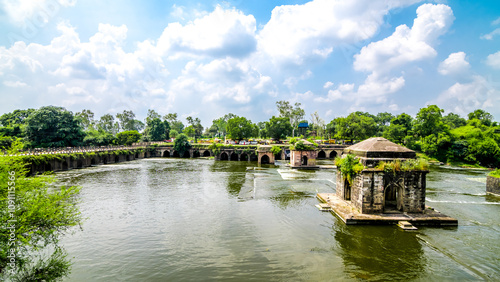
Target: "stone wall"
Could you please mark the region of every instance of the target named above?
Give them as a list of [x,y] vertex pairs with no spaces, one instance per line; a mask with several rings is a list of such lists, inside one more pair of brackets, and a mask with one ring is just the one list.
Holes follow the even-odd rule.
[[[292,152],[291,150],[290,162],[290,166],[293,168],[316,168],[316,160],[317,152],[315,151],[297,151],[293,150]],[[307,159],[307,164],[305,165],[302,164],[303,158],[304,157],[308,158]]]
[[488,193],[494,194],[500,196],[500,178],[493,177],[491,176],[487,176],[486,191]]
[[[350,187],[350,196],[349,191],[348,182],[344,179],[339,171],[337,171],[337,196],[342,199],[350,201],[352,206],[356,208],[359,212],[367,214],[382,213],[391,208],[404,212],[416,213],[425,211],[426,177],[427,171],[389,172],[385,172],[377,170],[365,170],[355,176]],[[386,194],[391,189],[396,189],[395,207],[389,207],[389,203],[386,203]]]

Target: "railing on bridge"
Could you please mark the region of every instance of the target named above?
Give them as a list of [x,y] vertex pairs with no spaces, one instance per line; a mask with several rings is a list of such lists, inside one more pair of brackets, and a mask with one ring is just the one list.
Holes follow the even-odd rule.
[[[156,142],[144,142],[142,143],[134,143],[130,146],[120,145],[96,146],[90,146],[68,147],[46,148],[39,148],[29,149],[23,150],[16,154],[16,156],[29,155],[57,154],[69,154],[73,153],[96,152],[111,151],[120,150],[124,150],[135,149],[148,146],[142,144],[151,143],[158,143]],[[8,156],[13,156],[12,154]]]

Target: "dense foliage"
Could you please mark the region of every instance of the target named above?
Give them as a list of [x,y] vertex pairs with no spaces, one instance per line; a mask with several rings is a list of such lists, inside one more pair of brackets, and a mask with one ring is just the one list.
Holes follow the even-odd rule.
[[346,157],[337,157],[335,160],[335,164],[342,175],[349,183],[350,184],[352,184],[352,180],[355,175],[360,173],[364,168],[363,164],[353,155],[352,154],[348,154],[344,156]]
[[174,145],[173,149],[178,152],[181,156],[187,151],[191,148],[191,144],[189,143],[187,135],[183,134],[179,134],[175,140],[174,141]]
[[493,177],[500,178],[500,169],[496,169],[496,170],[490,172],[488,175]]
[[5,156],[0,157],[0,220],[7,228],[0,228],[0,280],[25,281],[52,281],[57,280],[69,274],[70,263],[63,248],[58,245],[59,240],[62,235],[69,232],[70,228],[80,224],[82,218],[75,202],[78,191],[78,187],[63,187],[56,189],[48,188],[55,178],[49,176],[27,177],[27,170],[23,159],[16,157]]

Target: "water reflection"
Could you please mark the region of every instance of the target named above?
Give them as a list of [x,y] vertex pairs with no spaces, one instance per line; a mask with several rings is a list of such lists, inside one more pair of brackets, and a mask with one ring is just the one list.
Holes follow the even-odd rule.
[[386,281],[395,279],[400,280],[409,280],[418,278],[424,269],[425,264],[424,253],[415,233],[401,231],[394,227],[384,226],[349,226],[342,224],[333,226],[334,236],[340,247],[340,254],[344,261],[345,271],[348,276],[358,279],[364,279]]

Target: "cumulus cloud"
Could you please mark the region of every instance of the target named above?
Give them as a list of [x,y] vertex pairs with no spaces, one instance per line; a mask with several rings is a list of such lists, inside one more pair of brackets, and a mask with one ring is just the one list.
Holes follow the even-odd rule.
[[441,62],[438,68],[439,73],[443,75],[459,76],[464,74],[465,73],[469,70],[470,66],[469,62],[466,59],[466,54],[463,52],[456,52],[458,53],[453,53],[448,56],[449,57],[442,62]]
[[335,84],[333,82],[329,81],[328,81],[324,84],[323,88],[327,89],[333,86]]
[[334,47],[340,44],[353,44],[373,37],[384,22],[384,16],[388,14],[389,10],[397,7],[401,7],[418,2],[417,0],[407,1],[379,1],[357,0],[348,1],[332,0],[315,0],[302,5],[285,5],[276,7],[272,12],[271,18],[258,35],[259,41],[259,50],[278,63],[293,64],[302,64],[307,60],[313,58],[325,58],[332,52]]
[[41,25],[45,24],[49,19],[49,17],[53,17],[59,10],[62,7],[74,6],[76,4],[76,0],[6,0],[2,0],[1,3],[5,13],[14,24],[19,25],[27,24],[26,21],[31,21],[36,24]]
[[380,41],[371,43],[367,46],[363,47],[360,53],[355,56],[354,68],[360,71],[387,72],[404,64],[436,56],[437,53],[432,46],[438,37],[446,32],[452,23],[454,19],[453,13],[450,7],[442,4],[436,5],[428,4],[424,4],[417,9],[417,16],[411,29],[405,25],[398,26],[392,35]]
[[486,63],[493,68],[500,69],[500,51],[497,52],[493,54],[488,55]]
[[245,57],[255,50],[257,42],[255,37],[256,25],[255,18],[251,15],[244,15],[242,12],[235,9],[225,10],[221,6],[217,6],[213,12],[203,17],[190,22],[184,26],[179,23],[170,23],[164,30],[158,41],[158,49],[166,56],[175,58],[182,55],[193,56],[206,55],[204,56],[223,57],[227,56],[236,57]]
[[480,108],[484,109],[489,108],[498,103],[500,91],[497,89],[488,81],[483,77],[479,75],[474,75],[471,82],[467,83],[456,83],[442,93],[434,100],[429,102],[429,104],[436,104],[448,111],[450,111],[461,115],[465,115],[474,110]]

